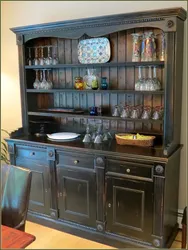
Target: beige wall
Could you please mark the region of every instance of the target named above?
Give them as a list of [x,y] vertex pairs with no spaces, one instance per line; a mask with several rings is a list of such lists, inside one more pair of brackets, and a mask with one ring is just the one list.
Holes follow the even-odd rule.
[[[18,56],[15,36],[9,29],[12,27],[28,25],[47,22],[89,17],[120,13],[125,13],[146,10],[158,9],[162,8],[181,7],[187,9],[187,2],[185,1],[126,1],[119,1],[109,2],[105,1],[87,2],[73,2],[69,1],[65,2],[51,1],[46,2],[38,1],[9,1],[5,2],[1,2],[2,7],[1,10],[1,58],[1,116],[2,119],[1,126],[10,131],[15,129],[21,126],[21,118],[20,97],[19,86],[18,63]],[[186,152],[185,147],[183,148],[181,158],[180,189],[179,208],[183,208],[185,206],[186,176],[186,166],[185,162]],[[186,96],[185,93],[186,82],[185,67],[184,68],[183,101],[184,104]],[[182,143],[185,144],[185,122],[182,122]],[[183,110],[183,116],[185,116],[185,107]]]

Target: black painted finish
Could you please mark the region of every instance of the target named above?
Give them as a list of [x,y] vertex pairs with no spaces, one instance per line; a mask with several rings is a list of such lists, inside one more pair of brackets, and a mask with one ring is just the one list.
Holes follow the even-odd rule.
[[[169,247],[173,240],[177,229],[178,187],[180,156],[180,129],[182,72],[183,22],[186,18],[186,11],[181,8],[116,15],[21,27],[10,29],[16,33],[19,53],[20,80],[23,127],[17,131],[12,133],[11,138],[7,139],[11,164],[18,165],[31,169],[33,177],[32,182],[28,219],[51,227],[117,247],[135,247],[154,248]],[[86,112],[81,115],[40,112],[43,108],[68,106],[76,108],[80,106],[88,112],[88,106],[104,105],[104,115],[96,118],[109,123],[109,129],[115,133],[119,129],[125,132],[139,132],[156,135],[155,143],[153,147],[146,148],[117,145],[115,139],[101,145],[85,144],[82,141],[85,130],[84,122],[91,118]],[[78,92],[73,89],[73,78],[79,74],[83,76],[86,65],[79,65],[77,55],[77,45],[80,40],[99,36],[104,36],[108,37],[112,46],[112,54],[110,62],[106,64],[90,65],[98,68],[100,77],[105,75],[110,81],[110,88],[106,92],[100,91],[86,90]],[[44,66],[31,66],[25,65],[27,54],[26,46],[32,46],[50,45],[58,46],[59,65],[44,67],[52,69],[54,89],[47,91],[35,90],[31,88],[35,78],[33,69],[39,68],[43,70]],[[131,33],[148,30],[153,30],[155,34],[164,30],[166,41],[166,54],[164,62],[131,62],[132,50]],[[58,124],[61,131],[71,130],[82,134],[80,138],[72,142],[57,143],[49,141],[46,136],[40,137],[29,134],[29,120],[36,120],[51,116]],[[130,105],[138,104],[156,106],[165,104],[164,120],[160,121],[135,119],[127,119],[115,118],[111,116],[111,108],[116,104],[121,105],[125,102]],[[134,83],[137,78],[139,65],[146,66],[151,64],[159,66],[157,74],[162,84],[162,90],[155,92],[140,92],[134,91]]]
[[110,177],[106,176],[107,188],[107,198],[106,202],[107,224],[107,231],[136,238],[150,242],[151,240],[152,229],[153,197],[153,183],[134,180],[119,178]]
[[29,210],[43,214],[45,214],[49,215],[50,213],[50,201],[51,195],[50,197],[51,192],[49,184],[49,168],[48,163],[46,159],[46,152],[37,148],[17,146],[16,149],[16,154],[15,165],[30,169],[32,172],[32,177],[31,188],[29,206]]

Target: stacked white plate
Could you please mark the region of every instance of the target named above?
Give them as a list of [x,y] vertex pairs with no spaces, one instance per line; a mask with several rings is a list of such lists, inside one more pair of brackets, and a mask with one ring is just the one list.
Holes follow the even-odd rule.
[[80,134],[69,132],[58,132],[60,133],[47,134],[48,139],[52,141],[69,141],[77,139],[80,135]]

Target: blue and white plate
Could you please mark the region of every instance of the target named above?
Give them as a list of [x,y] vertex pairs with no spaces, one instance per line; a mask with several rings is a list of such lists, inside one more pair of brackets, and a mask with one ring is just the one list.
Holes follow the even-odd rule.
[[109,61],[111,53],[110,48],[110,43],[108,39],[104,37],[100,37],[102,38],[95,38],[83,40],[79,42],[78,47],[78,59],[80,63],[85,64],[101,63],[105,63]]

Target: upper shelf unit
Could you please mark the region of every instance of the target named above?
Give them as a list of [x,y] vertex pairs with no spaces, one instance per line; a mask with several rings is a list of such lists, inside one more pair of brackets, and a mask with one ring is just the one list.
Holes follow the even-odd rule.
[[107,63],[87,64],[66,64],[48,65],[36,65],[38,66],[32,65],[31,66],[27,65],[25,67],[25,69],[51,69],[68,68],[78,68],[95,67],[131,67],[148,66],[159,66],[163,67],[164,65],[164,61],[149,61],[147,62],[123,62],[111,63],[113,62]]

